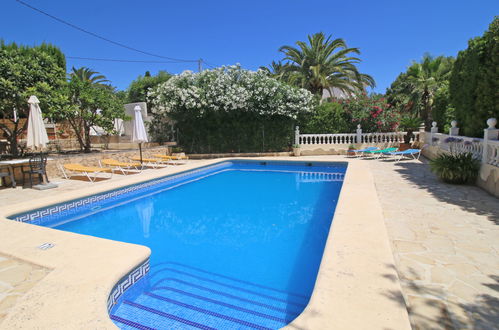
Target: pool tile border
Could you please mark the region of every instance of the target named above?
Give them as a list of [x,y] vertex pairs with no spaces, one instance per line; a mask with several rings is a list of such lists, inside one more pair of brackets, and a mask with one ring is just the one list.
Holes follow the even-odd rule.
[[150,259],[148,258],[147,260],[138,266],[118,281],[111,291],[107,301],[107,307],[109,313],[122,295],[137,282],[146,276],[150,269]]
[[230,163],[228,162],[223,162],[218,164],[206,166],[199,169],[190,170],[158,179],[145,182],[146,183],[132,185],[121,189],[116,189],[107,193],[103,193],[83,198],[62,203],[20,214],[14,215],[10,218],[15,221],[24,222],[33,222],[38,219],[52,215],[61,212],[66,211],[98,202],[142,189],[149,188],[167,182],[175,182],[175,181],[195,174],[225,167]]

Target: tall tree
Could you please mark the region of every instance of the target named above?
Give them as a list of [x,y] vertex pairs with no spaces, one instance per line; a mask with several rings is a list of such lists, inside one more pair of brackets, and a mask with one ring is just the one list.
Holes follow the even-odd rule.
[[409,67],[405,73],[400,74],[387,92],[388,101],[393,105],[398,106],[402,111],[419,118],[425,123],[426,127],[430,127],[433,120],[433,108],[436,96],[439,90],[443,88],[448,81],[454,60],[452,57],[445,57],[443,56],[435,57],[425,54],[420,62],[415,62]]
[[147,70],[144,76],[140,76],[131,83],[126,92],[127,96],[126,101],[131,103],[136,102],[147,102],[148,109],[150,109],[150,104],[147,100],[147,95],[150,90],[162,83],[170,79],[172,75],[165,71],[159,71],[157,75],[152,76]]
[[44,116],[53,117],[61,108],[67,99],[63,89],[66,84],[65,59],[64,54],[56,47],[49,44],[43,44],[35,47],[19,46],[14,43],[6,44],[0,40],[0,116],[5,120],[0,125],[0,130],[9,142],[9,148],[11,153],[16,156],[19,154],[18,137],[26,128],[26,121],[22,125],[19,118],[28,118],[29,108],[27,101],[30,95],[36,95],[39,99]]
[[456,117],[464,134],[478,137],[483,136],[483,130],[486,119],[492,117],[499,118],[499,16],[496,16],[483,36],[475,38],[469,41],[467,49],[459,52],[450,79],[449,91],[451,103],[455,108]]
[[288,67],[287,69],[288,64],[285,64],[281,61],[272,61],[272,63],[267,67],[262,65],[259,69],[261,70],[271,77],[276,79],[278,80],[285,81],[289,80],[289,72]]
[[[126,117],[122,100],[112,86],[103,84],[106,78],[89,69],[76,72],[86,72],[85,75],[71,74],[67,89],[67,93],[69,100],[64,112],[59,115],[67,120],[74,130],[82,151],[87,152],[91,152],[91,146],[90,131],[93,126],[98,126],[110,133],[114,131],[114,120],[118,118],[124,119]],[[89,76],[86,73],[91,73]]]
[[330,36],[327,37],[321,32],[308,36],[308,42],[299,41],[295,42],[298,47],[290,46],[282,46],[279,50],[284,54],[285,68],[289,75],[286,77],[289,82],[303,88],[307,89],[315,95],[321,95],[325,89],[332,91],[335,88],[349,94],[364,90],[368,86],[375,87],[374,79],[369,75],[360,73],[356,66],[361,60],[355,56],[360,54],[359,48],[348,48],[343,39],[334,39]]
[[89,68],[85,67],[82,67],[78,68],[72,67],[72,72],[70,73],[70,77],[77,77],[79,80],[83,81],[87,81],[91,83],[92,84],[104,85],[109,82],[106,77],[98,72],[94,71]]

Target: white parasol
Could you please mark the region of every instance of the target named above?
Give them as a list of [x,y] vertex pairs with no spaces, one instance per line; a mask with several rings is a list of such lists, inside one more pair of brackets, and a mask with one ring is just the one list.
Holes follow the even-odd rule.
[[132,142],[133,142],[139,143],[140,159],[141,164],[142,162],[142,153],[141,144],[144,142],[148,142],[148,139],[141,112],[141,107],[137,104],[134,109],[134,119],[132,135]]
[[41,149],[45,147],[49,140],[47,134],[43,120],[38,98],[34,95],[29,98],[28,102],[30,106],[30,110],[29,114],[27,132],[27,147],[34,149]]

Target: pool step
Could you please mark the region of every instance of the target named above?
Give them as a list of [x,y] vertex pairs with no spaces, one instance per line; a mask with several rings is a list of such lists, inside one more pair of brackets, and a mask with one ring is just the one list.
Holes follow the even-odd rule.
[[184,279],[189,282],[212,288],[219,288],[221,291],[254,296],[260,299],[267,299],[274,302],[281,302],[285,305],[293,305],[302,310],[308,302],[309,297],[305,295],[281,290],[243,280],[238,279],[221,274],[210,272],[194,267],[173,262],[168,263],[157,264],[153,266],[149,278],[153,288],[166,278],[177,278]]
[[169,263],[153,266],[149,278],[150,285],[145,291],[133,296],[125,296],[121,304],[113,310],[111,317],[120,328],[127,329],[230,329],[277,329],[284,326],[298,316],[306,305],[308,298],[302,295],[283,291],[209,272],[180,264]]

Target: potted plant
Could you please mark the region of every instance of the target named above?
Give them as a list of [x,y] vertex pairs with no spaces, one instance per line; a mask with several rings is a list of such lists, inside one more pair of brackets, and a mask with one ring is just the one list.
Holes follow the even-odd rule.
[[293,152],[294,156],[298,157],[299,156],[301,155],[301,149],[299,144],[295,144],[291,147],[293,148]]
[[401,120],[399,128],[402,130],[406,131],[406,133],[403,138],[404,142],[399,144],[399,151],[410,149],[412,145],[411,140],[415,141],[414,140],[415,136],[414,133],[418,128],[421,120],[419,118],[413,117],[406,117]]
[[350,144],[347,151],[347,156],[355,156],[355,152],[352,150],[355,150],[355,146],[352,144]]

